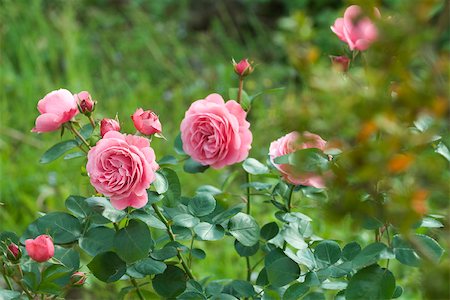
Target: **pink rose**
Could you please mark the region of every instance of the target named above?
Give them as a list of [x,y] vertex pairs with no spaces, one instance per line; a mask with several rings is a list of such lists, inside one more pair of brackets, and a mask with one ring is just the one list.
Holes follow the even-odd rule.
[[312,173],[301,173],[296,170],[294,166],[287,164],[278,164],[274,163],[274,159],[277,157],[289,154],[301,149],[313,148],[317,148],[324,151],[326,143],[320,136],[309,132],[303,132],[303,134],[299,134],[298,132],[292,132],[274,141],[270,144],[269,155],[272,163],[280,172],[285,180],[290,183],[296,185],[312,186],[317,188],[321,188],[325,187],[323,178],[320,175]]
[[61,127],[61,125],[71,120],[78,112],[77,102],[76,102],[72,93],[65,89],[58,89],[60,90],[53,91],[49,93],[42,99],[38,103],[37,107],[41,115],[36,120],[35,127],[31,130],[38,133],[55,131]]
[[26,250],[29,256],[34,260],[38,262],[43,262],[47,261],[54,256],[54,245],[52,240],[50,236],[46,235],[41,235],[33,239],[26,239],[25,244]]
[[[362,51],[367,49],[378,37],[378,32],[376,27],[372,21],[368,17],[362,16],[362,8],[356,5],[352,5],[345,10],[344,17],[337,19],[331,29],[340,39],[349,45],[350,50],[358,50]],[[375,8],[375,15],[380,16],[379,10]]]
[[104,118],[104,119],[101,120],[100,125],[100,133],[103,138],[105,134],[110,131],[120,131],[121,128],[119,123],[117,120]]
[[222,97],[218,94],[211,94],[204,99],[195,101],[188,110],[180,126],[182,143],[184,151],[196,161],[204,165],[209,165],[216,169],[242,161],[247,157],[251,146],[252,138],[252,134],[249,129],[250,123],[246,121],[246,113],[236,101],[232,100],[225,103]]
[[148,202],[147,190],[156,177],[155,172],[159,167],[155,160],[155,154],[147,138],[131,135],[126,135],[116,131],[109,131],[104,136],[88,153],[88,160],[86,168],[89,175],[91,184],[95,187],[98,192],[110,197],[111,202],[114,207],[121,210],[127,207],[141,208]]
[[75,99],[78,103],[79,111],[84,114],[88,114],[94,111],[95,105],[95,101],[93,101],[91,96],[87,91],[83,91],[75,95]]
[[153,111],[149,110],[145,111],[141,108],[138,108],[134,114],[131,117],[132,120],[136,129],[143,134],[147,135],[151,135],[156,133],[160,133],[162,131],[162,127],[158,117]]
[[344,56],[330,56],[333,66],[333,67],[339,71],[343,72],[347,72],[349,68],[350,63],[350,59],[348,57]]
[[14,262],[18,261],[21,257],[21,252],[19,247],[14,243],[10,243],[7,247],[7,257],[10,261]]
[[246,76],[253,72],[253,68],[248,60],[249,59],[243,59],[238,63],[236,63],[233,59],[233,64],[235,73],[242,77]]

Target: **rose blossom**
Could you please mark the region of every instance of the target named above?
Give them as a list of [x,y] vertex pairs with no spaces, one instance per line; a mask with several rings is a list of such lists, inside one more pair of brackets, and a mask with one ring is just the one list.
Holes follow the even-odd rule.
[[7,247],[7,258],[12,261],[14,262],[18,261],[21,257],[21,252],[19,247],[14,243],[10,243]]
[[110,131],[120,131],[121,128],[119,123],[117,120],[104,118],[104,119],[101,120],[100,125],[100,133],[103,138],[105,134]]
[[37,107],[41,115],[36,120],[35,127],[31,130],[38,133],[55,131],[61,127],[61,125],[71,120],[78,112],[77,102],[71,92],[65,89],[59,89],[49,93],[42,99],[38,103]]
[[38,262],[43,262],[47,261],[54,256],[54,245],[52,240],[50,236],[46,235],[41,235],[33,239],[26,239],[25,244],[26,250],[29,256],[34,260]]
[[[378,32],[376,27],[372,21],[368,17],[362,16],[362,8],[356,5],[352,5],[347,8],[344,13],[344,17],[336,19],[334,25],[329,28],[339,37],[339,39],[345,42],[349,45],[350,50],[358,50],[362,51],[367,49],[378,37]],[[380,15],[379,10],[375,8],[375,13],[378,17]]]
[[233,64],[235,73],[242,77],[246,76],[253,72],[253,68],[248,60],[249,59],[243,59],[237,63],[233,60]]
[[151,135],[156,133],[160,133],[162,131],[162,127],[157,115],[153,111],[149,110],[144,111],[142,108],[138,108],[134,114],[131,117],[132,120],[136,129],[143,134],[147,135]]
[[147,138],[131,135],[126,135],[116,131],[109,131],[104,136],[88,153],[88,160],[86,168],[89,175],[91,184],[95,187],[97,191],[109,197],[113,206],[117,209],[123,209],[129,206],[136,208],[141,208],[148,202],[147,190],[156,177],[155,172],[159,167],[155,160],[155,154]]
[[79,111],[84,114],[88,114],[94,111],[95,105],[95,101],[93,101],[91,96],[88,91],[83,91],[75,95],[75,100],[77,101],[78,105]]
[[225,103],[222,97],[218,94],[211,94],[204,99],[196,101],[192,103],[180,125],[182,144],[183,142],[183,150],[195,160],[203,165],[209,165],[216,169],[242,161],[247,157],[251,146],[252,138],[252,134],[249,129],[250,123],[245,120],[247,114],[236,101],[232,100]]
[[296,132],[292,132],[271,143],[269,151],[270,160],[275,167],[279,170],[285,180],[290,183],[296,185],[312,186],[317,188],[321,188],[325,187],[323,178],[317,174],[311,173],[302,173],[296,170],[294,166],[287,164],[278,164],[274,163],[274,159],[277,157],[289,154],[301,149],[316,148],[324,151],[326,143],[320,136],[309,132],[303,132],[303,134]]

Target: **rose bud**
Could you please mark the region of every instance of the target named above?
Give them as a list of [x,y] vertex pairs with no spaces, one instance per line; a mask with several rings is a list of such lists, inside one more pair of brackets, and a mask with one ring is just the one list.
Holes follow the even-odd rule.
[[333,67],[337,70],[343,72],[347,72],[349,68],[350,63],[350,59],[348,57],[344,56],[330,56],[330,58],[332,62]]
[[237,64],[234,60],[232,61],[234,68],[235,73],[239,75],[240,77],[244,77],[252,73],[254,69],[248,59],[243,59],[238,63]]
[[7,258],[12,262],[16,262],[20,259],[22,254],[21,253],[20,249],[16,244],[12,243],[8,245],[7,250]]
[[75,95],[75,99],[77,102],[79,111],[83,114],[87,115],[91,115],[89,114],[94,111],[96,102],[92,100],[92,98],[90,94],[86,91],[83,91]]
[[52,240],[50,236],[46,235],[41,235],[34,239],[26,239],[25,244],[26,250],[29,256],[34,260],[38,262],[43,262],[47,261],[54,256],[54,245]]
[[118,121],[114,119],[109,119],[105,118],[101,120],[100,125],[100,133],[102,137],[108,132],[111,131],[120,131],[121,128],[119,123]]
[[151,135],[156,133],[160,133],[162,131],[162,127],[158,117],[153,111],[149,110],[144,111],[142,108],[138,108],[135,113],[131,117],[135,127],[138,131],[145,135]]
[[87,278],[87,274],[84,272],[79,271],[74,273],[73,273],[70,280],[72,284],[72,285],[76,286],[80,286],[84,284]]

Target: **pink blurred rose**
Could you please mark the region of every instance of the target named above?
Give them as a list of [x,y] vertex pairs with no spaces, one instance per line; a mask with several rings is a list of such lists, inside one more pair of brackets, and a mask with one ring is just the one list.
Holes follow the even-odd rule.
[[[378,30],[372,21],[367,17],[362,15],[363,12],[360,6],[352,5],[345,10],[343,18],[337,18],[331,29],[339,38],[341,40],[345,42],[349,45],[350,50],[356,50],[365,51],[378,37]],[[375,15],[380,16],[379,10],[375,8]]]
[[41,235],[33,239],[26,239],[25,244],[26,250],[29,256],[34,260],[38,262],[43,262],[47,261],[54,256],[54,245],[52,240],[50,236],[46,235]]
[[304,132],[301,134],[297,132],[292,132],[271,143],[269,151],[270,160],[275,167],[279,170],[285,180],[290,183],[296,185],[312,186],[317,188],[321,188],[325,187],[323,178],[319,174],[298,172],[293,165],[285,164],[276,164],[274,161],[275,158],[292,153],[300,149],[317,148],[324,151],[326,143],[320,136],[309,132]]
[[108,131],[100,141],[89,151],[86,169],[89,175],[91,183],[97,191],[109,197],[112,204],[115,208],[121,210],[127,207],[141,208],[148,202],[147,190],[156,177],[155,172],[159,167],[155,160],[155,154],[147,138],[131,135],[126,135],[116,131]]
[[59,89],[49,93],[42,99],[38,103],[37,107],[41,115],[36,120],[35,127],[31,130],[38,133],[55,131],[59,129],[61,125],[71,120],[78,112],[77,102],[76,102],[72,93],[65,89]]
[[143,134],[147,135],[151,135],[156,133],[160,133],[162,131],[162,127],[158,117],[153,111],[149,110],[144,111],[142,108],[138,108],[134,114],[131,117],[132,120],[136,129]]
[[196,161],[204,165],[209,165],[216,169],[242,161],[247,157],[251,148],[252,134],[249,129],[250,123],[246,121],[246,113],[236,101],[232,100],[225,103],[222,97],[218,94],[211,94],[204,99],[195,101],[185,114],[185,117],[181,123],[180,128],[184,151]]
[[100,125],[100,133],[103,138],[105,134],[110,131],[120,131],[121,128],[119,122],[117,121],[118,120],[105,118],[101,120]]
[[94,111],[95,105],[95,101],[93,101],[91,96],[87,91],[83,91],[75,95],[75,99],[78,104],[79,110],[80,112],[84,114],[88,114]]

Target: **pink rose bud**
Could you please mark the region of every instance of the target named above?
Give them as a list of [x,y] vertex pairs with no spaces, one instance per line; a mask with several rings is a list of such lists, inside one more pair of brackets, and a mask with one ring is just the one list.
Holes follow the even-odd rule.
[[76,100],[78,104],[78,108],[81,113],[87,115],[94,111],[95,107],[95,101],[93,101],[91,96],[87,91],[83,91],[75,95]]
[[87,278],[87,274],[84,272],[79,271],[74,273],[73,273],[70,280],[72,284],[72,285],[76,286],[80,286],[84,284]]
[[142,108],[138,108],[135,113],[131,117],[135,127],[138,131],[145,135],[151,135],[157,133],[161,133],[162,127],[158,117],[153,111],[149,110],[144,111]]
[[100,133],[103,138],[105,134],[110,131],[120,131],[121,128],[119,123],[118,121],[114,119],[109,119],[105,118],[101,120],[100,125]]
[[251,65],[251,63],[247,60],[249,59],[243,59],[238,63],[236,63],[233,59],[233,64],[235,73],[242,77],[244,77],[252,73],[254,69]]
[[47,261],[54,256],[54,245],[52,240],[50,236],[46,235],[41,235],[34,239],[26,239],[25,244],[26,250],[29,256],[34,260],[38,262],[43,262]]
[[65,123],[71,120],[79,112],[78,110],[77,103],[72,93],[65,89],[60,89],[51,92],[38,102],[37,107],[41,115],[36,119],[35,126],[32,131],[38,133],[56,131]]
[[[351,5],[345,10],[343,18],[336,19],[334,25],[329,28],[338,36],[338,38],[348,44],[350,50],[354,50],[365,51],[378,37],[378,31],[371,19],[363,15],[363,11],[359,5]],[[375,15],[380,18],[380,11],[375,7]]]
[[343,72],[347,72],[350,64],[350,60],[348,57],[344,56],[330,56],[332,63],[333,67],[337,70]]
[[21,253],[20,249],[16,244],[12,243],[8,245],[7,250],[7,257],[10,261],[14,262],[17,262],[21,257]]

